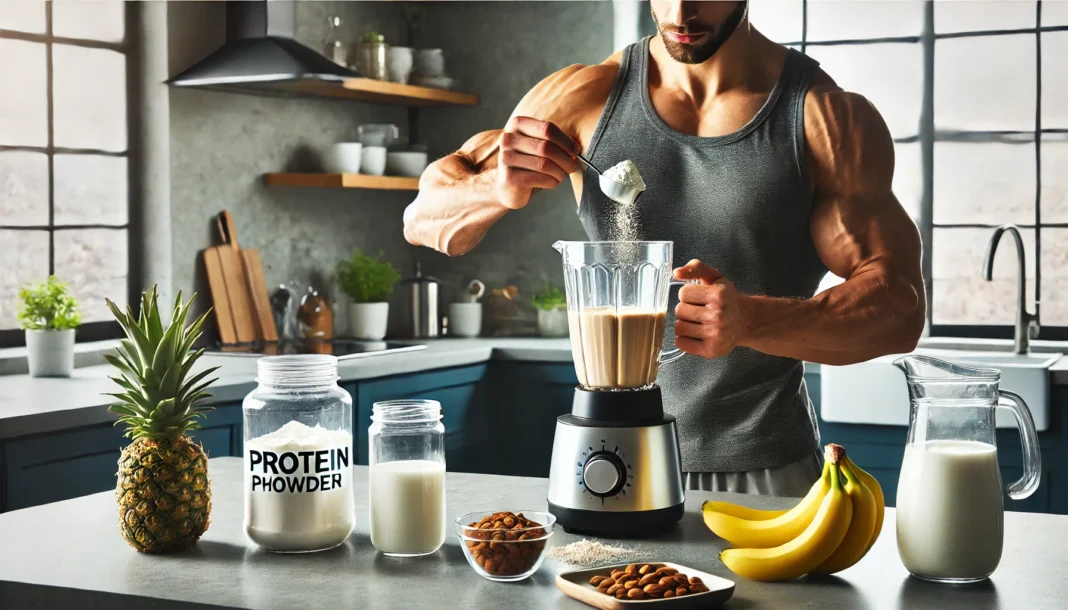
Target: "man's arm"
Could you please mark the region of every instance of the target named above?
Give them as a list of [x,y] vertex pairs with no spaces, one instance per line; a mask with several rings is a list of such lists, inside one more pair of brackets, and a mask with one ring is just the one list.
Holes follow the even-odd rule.
[[835,365],[852,364],[890,353],[908,352],[915,348],[925,321],[926,303],[921,268],[921,244],[917,229],[891,191],[894,157],[892,139],[882,118],[865,98],[830,85],[813,86],[805,102],[805,130],[810,171],[814,181],[815,201],[809,224],[815,248],[829,270],[847,281],[804,301],[738,294],[728,280],[695,260],[675,274],[684,279],[701,279],[704,285],[684,287],[680,293],[682,326],[678,347],[708,357],[722,355],[738,344],[770,354]]
[[478,244],[491,226],[511,210],[522,209],[537,190],[554,188],[575,171],[577,160],[573,153],[580,151],[588,116],[603,106],[618,67],[618,61],[611,57],[606,63],[595,66],[571,66],[549,76],[528,93],[516,108],[505,129],[483,132],[473,137],[457,152],[432,163],[421,176],[419,194],[404,212],[404,236],[410,244],[427,246],[452,256],[466,253]]

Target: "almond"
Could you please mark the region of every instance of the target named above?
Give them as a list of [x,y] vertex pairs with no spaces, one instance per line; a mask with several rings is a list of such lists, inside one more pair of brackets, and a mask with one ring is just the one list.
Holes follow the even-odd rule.
[[615,594],[614,594],[617,599],[625,599],[627,596],[628,591],[624,589],[620,589],[618,590],[617,590]]
[[695,584],[690,587],[690,593],[701,593],[709,591],[708,587],[702,584]]
[[592,585],[597,586],[601,581],[605,580],[606,577],[601,575],[595,575],[590,579],[589,583]]
[[669,589],[669,590],[664,591],[663,598],[668,598],[675,597],[675,595],[674,591]]
[[630,589],[635,587],[639,584],[639,580],[637,579],[632,579],[630,580],[626,580],[623,584],[625,589]]
[[627,591],[627,598],[634,600],[639,600],[644,599],[647,597],[643,590],[638,588],[633,588]]
[[643,591],[647,594],[652,595],[660,594],[661,596],[667,588],[663,586],[656,583],[652,583],[647,585],[643,587]]
[[639,586],[644,587],[649,584],[655,583],[660,579],[654,574],[648,574],[643,576],[639,582]]
[[678,596],[683,596],[688,594],[690,590],[686,587],[682,586],[675,588],[675,595]]
[[703,584],[703,581],[698,577],[694,576],[689,579],[689,583],[692,585],[697,584]]
[[650,565],[646,564],[644,565],[643,565],[638,569],[638,573],[642,575],[649,573],[652,568]]
[[676,581],[674,577],[670,576],[664,576],[659,579],[658,584],[662,586],[667,587],[674,588],[676,585]]
[[638,569],[638,568],[637,564],[631,564],[627,565],[624,571],[627,573],[636,573]]

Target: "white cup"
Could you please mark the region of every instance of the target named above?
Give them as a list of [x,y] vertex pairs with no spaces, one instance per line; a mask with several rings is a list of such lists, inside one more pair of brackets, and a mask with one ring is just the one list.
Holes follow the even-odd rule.
[[372,175],[379,176],[384,175],[386,166],[387,150],[385,146],[368,146],[363,148],[362,153],[362,166],[361,173],[368,175]]
[[390,81],[408,85],[410,75],[413,68],[413,49],[406,47],[390,47],[388,53],[388,59],[387,64]]
[[386,164],[386,171],[390,175],[409,177],[420,177],[427,166],[428,157],[426,152],[418,151],[392,151],[387,153]]
[[321,159],[324,170],[328,173],[359,173],[361,168],[362,144],[349,142],[332,144],[324,150]]
[[419,49],[415,51],[414,66],[415,72],[425,76],[444,76],[445,72],[445,61],[442,49]]
[[482,319],[482,304],[477,302],[471,303],[450,303],[448,316],[449,322],[448,332],[449,336],[464,337],[478,337],[481,331]]

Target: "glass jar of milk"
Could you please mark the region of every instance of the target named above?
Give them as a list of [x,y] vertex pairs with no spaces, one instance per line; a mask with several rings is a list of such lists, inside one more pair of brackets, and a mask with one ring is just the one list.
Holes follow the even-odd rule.
[[332,355],[307,354],[264,357],[257,362],[257,387],[243,401],[244,429],[244,487],[245,497],[244,528],[248,538],[261,547],[274,552],[308,552],[333,548],[343,543],[353,530],[355,523],[352,481],[354,458],[352,438],[352,398],[338,383],[338,360]]
[[445,476],[444,431],[440,403],[432,400],[397,400],[378,402],[373,405],[372,424],[369,430],[369,494],[371,542],[380,553],[392,556],[417,556],[433,553],[441,547],[445,539],[446,518],[445,509]]

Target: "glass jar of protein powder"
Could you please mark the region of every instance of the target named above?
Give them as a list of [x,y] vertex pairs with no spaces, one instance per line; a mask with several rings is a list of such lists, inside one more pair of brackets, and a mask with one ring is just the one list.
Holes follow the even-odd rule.
[[308,552],[332,548],[343,543],[352,531],[355,523],[352,483],[353,450],[352,433],[352,398],[338,385],[337,360],[333,355],[309,355],[264,356],[257,363],[257,387],[243,401],[244,427],[244,480],[245,502],[244,525],[247,536],[260,547],[276,552]]
[[369,494],[371,541],[378,551],[390,556],[414,556],[430,554],[438,550],[444,542],[446,523],[445,498],[445,446],[440,403],[433,400],[395,400],[378,402],[373,405],[372,422],[369,431]]

